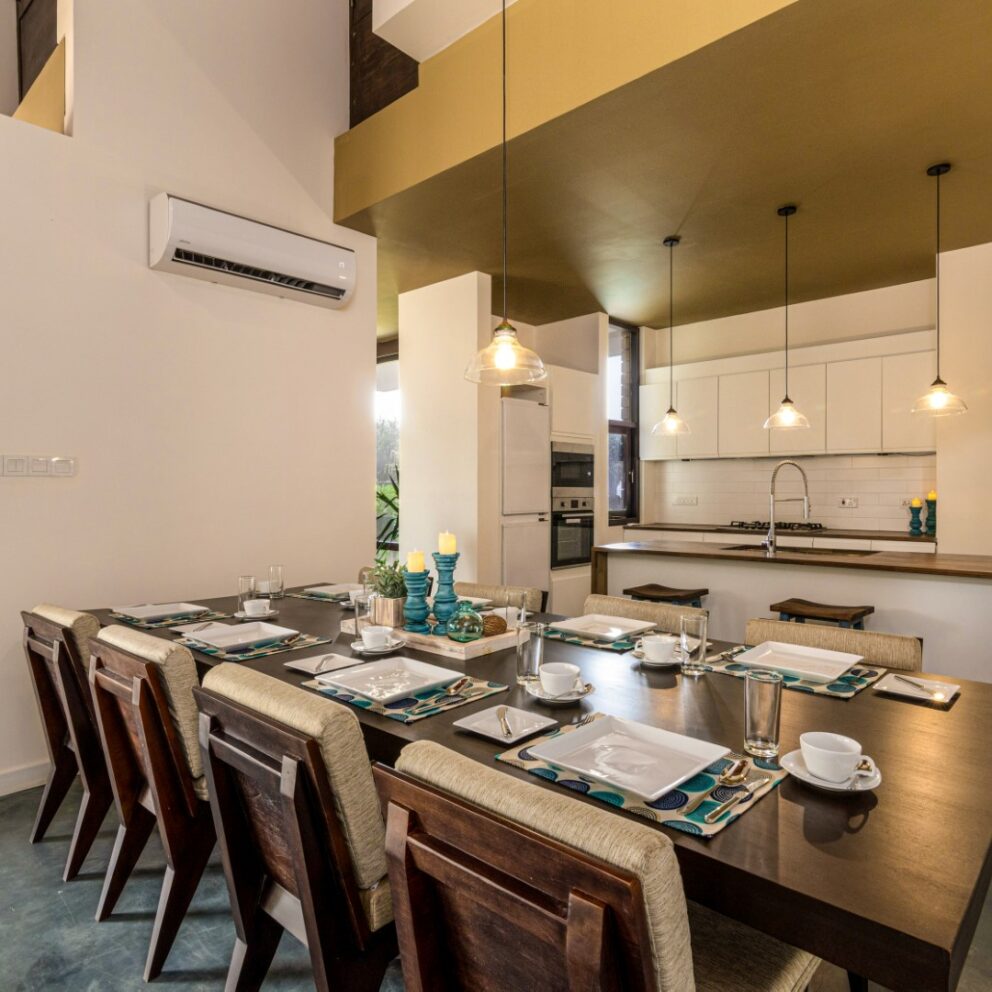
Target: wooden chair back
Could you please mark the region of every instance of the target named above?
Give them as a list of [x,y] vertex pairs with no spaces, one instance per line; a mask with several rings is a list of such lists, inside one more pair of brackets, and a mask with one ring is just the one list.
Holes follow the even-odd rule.
[[434,992],[438,990],[577,992],[644,992],[655,987],[648,924],[641,882],[634,876],[385,766],[375,765],[374,773],[387,818],[387,853],[406,992]]
[[[343,977],[335,970],[342,959],[352,959],[382,940],[369,929],[344,832],[335,813],[335,800],[318,740],[208,689],[193,690],[200,712],[200,741],[215,827],[222,854],[239,941],[251,949],[256,940],[255,933],[266,925],[259,920],[260,909],[309,947],[318,990],[337,988]],[[387,961],[381,961],[377,981],[381,978]]]

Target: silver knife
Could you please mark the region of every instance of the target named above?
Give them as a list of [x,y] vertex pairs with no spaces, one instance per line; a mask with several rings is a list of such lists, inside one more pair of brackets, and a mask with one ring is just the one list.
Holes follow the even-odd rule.
[[504,736],[508,738],[512,736],[512,731],[507,719],[507,707],[504,705],[499,705],[496,710],[496,716],[502,732]]
[[705,815],[704,820],[707,824],[713,824],[718,820],[729,810],[756,792],[771,780],[771,776],[762,775],[744,783],[742,789],[716,808]]

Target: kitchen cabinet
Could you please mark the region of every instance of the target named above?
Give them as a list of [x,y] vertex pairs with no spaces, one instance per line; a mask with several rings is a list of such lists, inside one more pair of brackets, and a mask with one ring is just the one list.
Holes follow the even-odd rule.
[[673,459],[677,458],[677,444],[675,436],[651,434],[653,427],[664,417],[669,405],[670,392],[667,380],[664,384],[658,383],[639,386],[639,454],[641,459],[647,461]]
[[830,453],[880,452],[882,443],[882,357],[869,357],[827,364],[826,427],[826,449]]
[[936,426],[934,417],[911,413],[913,402],[925,392],[936,376],[936,355],[933,350],[907,354],[882,357],[882,450],[895,452],[932,451],[936,450]]
[[715,457],[719,454],[718,442],[719,420],[719,376],[710,376],[679,381],[676,385],[676,404],[679,413],[689,426],[690,433],[677,435],[676,448],[678,458]]
[[719,376],[718,450],[721,457],[760,456],[769,454],[769,432],[762,426],[769,415],[769,373],[766,369]]
[[548,369],[552,416],[551,425],[552,433],[594,437],[600,432],[605,416],[605,403],[600,392],[599,377],[594,374],[551,365]]
[[[823,454],[826,449],[826,365],[822,363],[789,368],[789,394],[796,406],[809,420],[811,428],[798,430],[769,430],[769,453],[777,455],[796,455]],[[785,394],[785,375],[784,368],[769,370],[769,411],[776,411]]]
[[551,592],[549,606],[550,612],[571,617],[581,616],[584,612],[585,601],[591,591],[591,566],[579,566],[578,567],[553,570],[551,574]]

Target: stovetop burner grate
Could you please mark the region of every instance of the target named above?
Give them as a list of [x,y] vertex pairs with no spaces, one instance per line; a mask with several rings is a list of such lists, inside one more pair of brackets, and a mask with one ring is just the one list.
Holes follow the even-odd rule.
[[[825,529],[823,523],[799,521],[776,522],[776,529],[782,531],[820,531]],[[768,531],[771,522],[754,520],[755,521],[732,521],[730,526],[736,529],[751,531]]]

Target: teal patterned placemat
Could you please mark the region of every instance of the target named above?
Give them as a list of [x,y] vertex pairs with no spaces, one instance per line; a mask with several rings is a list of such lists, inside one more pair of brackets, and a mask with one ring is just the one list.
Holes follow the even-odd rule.
[[[387,704],[382,704],[314,680],[303,683],[307,687],[315,689],[322,694],[404,723],[410,723],[507,690],[508,685],[470,677],[470,683],[457,695],[438,697],[438,690],[426,690]],[[436,705],[426,706],[425,702],[436,700]]]
[[[783,685],[788,689],[842,699],[849,699],[868,686],[877,681],[885,674],[886,669],[874,666],[855,666],[837,680],[829,683],[815,682],[802,679],[796,676],[783,674]],[[738,662],[733,658],[724,658],[721,654],[706,658],[706,671],[731,675],[743,679],[750,668],[758,668],[762,666],[749,666]]]
[[109,616],[124,623],[146,630],[151,630],[181,625],[181,624],[230,618],[233,614],[221,612],[212,611],[192,616],[185,614],[152,621],[143,621],[128,617],[112,611]]
[[584,647],[592,648],[620,653],[633,650],[635,646],[635,640],[623,639],[611,642],[605,642],[587,638],[583,638],[574,634],[554,630],[549,628],[544,635],[548,640],[555,640]]
[[[769,781],[748,798],[743,799],[712,824],[705,823],[705,816],[736,793],[746,791],[743,786],[719,786],[692,812],[684,816],[678,810],[686,806],[693,797],[715,785],[717,775],[732,763],[733,757],[722,758],[658,799],[650,801],[535,757],[530,752],[535,745],[577,729],[577,725],[566,725],[560,729],[497,755],[497,760],[519,767],[530,773],[613,807],[620,808],[663,826],[704,838],[715,835],[754,806],[757,801],[779,786],[788,773],[772,760],[751,758],[754,767],[768,774]],[[606,714],[595,714],[592,719],[601,719]]]
[[189,637],[180,637],[177,642],[203,654],[226,661],[243,661],[252,660],[284,652],[297,650],[331,642],[334,638],[326,636],[303,635],[289,643],[281,643],[274,645],[262,647],[250,651],[230,653],[201,643]]

